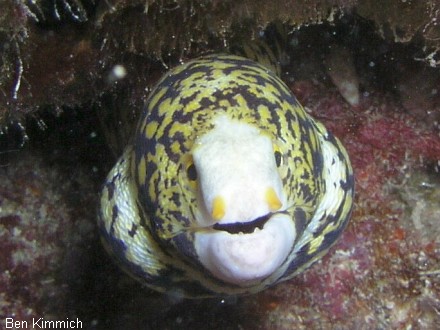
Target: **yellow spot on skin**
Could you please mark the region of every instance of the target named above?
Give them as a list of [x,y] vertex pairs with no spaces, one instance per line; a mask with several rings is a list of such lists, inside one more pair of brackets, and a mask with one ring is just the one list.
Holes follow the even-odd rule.
[[218,196],[214,198],[212,205],[212,215],[213,219],[217,221],[222,219],[224,217],[225,213],[225,202],[223,198],[224,197]]
[[142,157],[138,165],[138,181],[142,183],[144,183],[146,178],[146,164],[145,159],[146,158]]
[[151,139],[157,130],[159,123],[155,121],[152,121],[146,125],[146,137],[149,139]]
[[310,242],[310,247],[308,252],[306,252],[310,255],[314,254],[320,246],[321,246],[324,239],[324,235],[320,235],[318,236]]
[[271,211],[275,211],[281,208],[282,204],[273,188],[271,187],[267,189],[265,197]]
[[171,150],[174,154],[178,154],[181,153],[180,145],[179,142],[175,141],[171,144]]
[[149,107],[151,108],[155,107],[164,94],[167,92],[167,88],[163,88],[156,90],[153,94],[152,92],[153,97],[150,99],[149,103]]
[[[166,113],[171,109],[175,109],[175,104],[172,104],[170,98],[167,98],[160,103],[158,107],[158,114],[161,116],[165,116]],[[152,105],[149,105],[149,109],[152,109],[151,106]]]

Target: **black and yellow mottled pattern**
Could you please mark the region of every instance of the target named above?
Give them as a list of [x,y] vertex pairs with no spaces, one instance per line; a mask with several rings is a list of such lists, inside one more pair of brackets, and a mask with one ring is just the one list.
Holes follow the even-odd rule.
[[[128,273],[155,289],[192,297],[253,293],[293,276],[306,268],[324,254],[336,240],[347,223],[351,212],[354,180],[346,151],[337,139],[307,114],[288,88],[271,70],[249,59],[232,55],[211,55],[194,60],[175,68],[165,75],[152,91],[141,117],[133,145],[129,146],[109,175],[101,196],[100,226],[106,246]],[[197,182],[188,176],[187,170],[192,163],[191,151],[195,140],[214,127],[213,122],[219,113],[255,126],[270,137],[281,156],[279,170],[289,207],[283,211],[290,215],[298,233],[294,247],[287,259],[275,273],[252,287],[241,287],[226,283],[212,276],[198,260],[194,247],[195,215],[198,211]]]

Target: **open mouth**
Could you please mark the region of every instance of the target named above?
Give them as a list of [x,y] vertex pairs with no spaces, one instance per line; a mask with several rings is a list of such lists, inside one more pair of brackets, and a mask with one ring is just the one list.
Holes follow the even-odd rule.
[[266,278],[275,272],[286,260],[294,245],[296,234],[296,229],[289,213],[285,211],[271,212],[247,222],[219,223],[212,225],[208,231],[200,231],[195,233],[194,246],[200,261],[215,277],[228,283],[246,287]]
[[249,234],[254,232],[256,228],[262,229],[266,223],[274,214],[283,213],[285,212],[275,212],[273,213],[269,213],[260,217],[259,217],[254,220],[246,222],[237,222],[221,224],[219,223],[214,224],[212,228],[221,231],[225,231],[231,234],[236,234],[240,233]]

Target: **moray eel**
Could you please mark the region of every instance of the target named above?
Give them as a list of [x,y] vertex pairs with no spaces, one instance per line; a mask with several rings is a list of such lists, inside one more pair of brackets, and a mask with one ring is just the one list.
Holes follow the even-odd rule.
[[250,59],[233,55],[209,55],[190,61],[171,70],[160,80],[150,94],[138,124],[133,143],[129,144],[108,176],[102,190],[99,224],[105,246],[125,271],[152,289],[175,295],[194,298],[255,293],[300,273],[324,255],[335,242],[348,222],[352,208],[354,188],[353,172],[346,151],[339,141],[320,123],[309,116],[288,88],[272,70]]

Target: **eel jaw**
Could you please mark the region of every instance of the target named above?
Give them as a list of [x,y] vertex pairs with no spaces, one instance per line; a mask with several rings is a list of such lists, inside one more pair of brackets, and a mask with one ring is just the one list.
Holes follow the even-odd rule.
[[274,273],[285,260],[292,249],[296,234],[293,221],[285,211],[287,203],[274,154],[274,143],[268,134],[262,132],[257,126],[220,115],[214,121],[214,128],[197,139],[192,150],[192,155],[198,176],[199,197],[198,201],[200,216],[196,217],[196,225],[210,230],[196,232],[194,242],[195,250],[202,265],[216,277],[228,283],[244,287],[251,286]]
[[286,259],[293,247],[296,235],[295,226],[287,213],[272,213],[267,220],[262,218],[265,222],[260,230],[258,222],[263,220],[258,219],[253,231],[245,233],[241,231],[230,230],[234,227],[249,226],[249,222],[245,225],[241,224],[214,225],[213,229],[218,229],[207,232],[196,232],[195,237],[195,247],[201,263],[216,277],[226,282],[244,287],[251,286],[273,274]]

